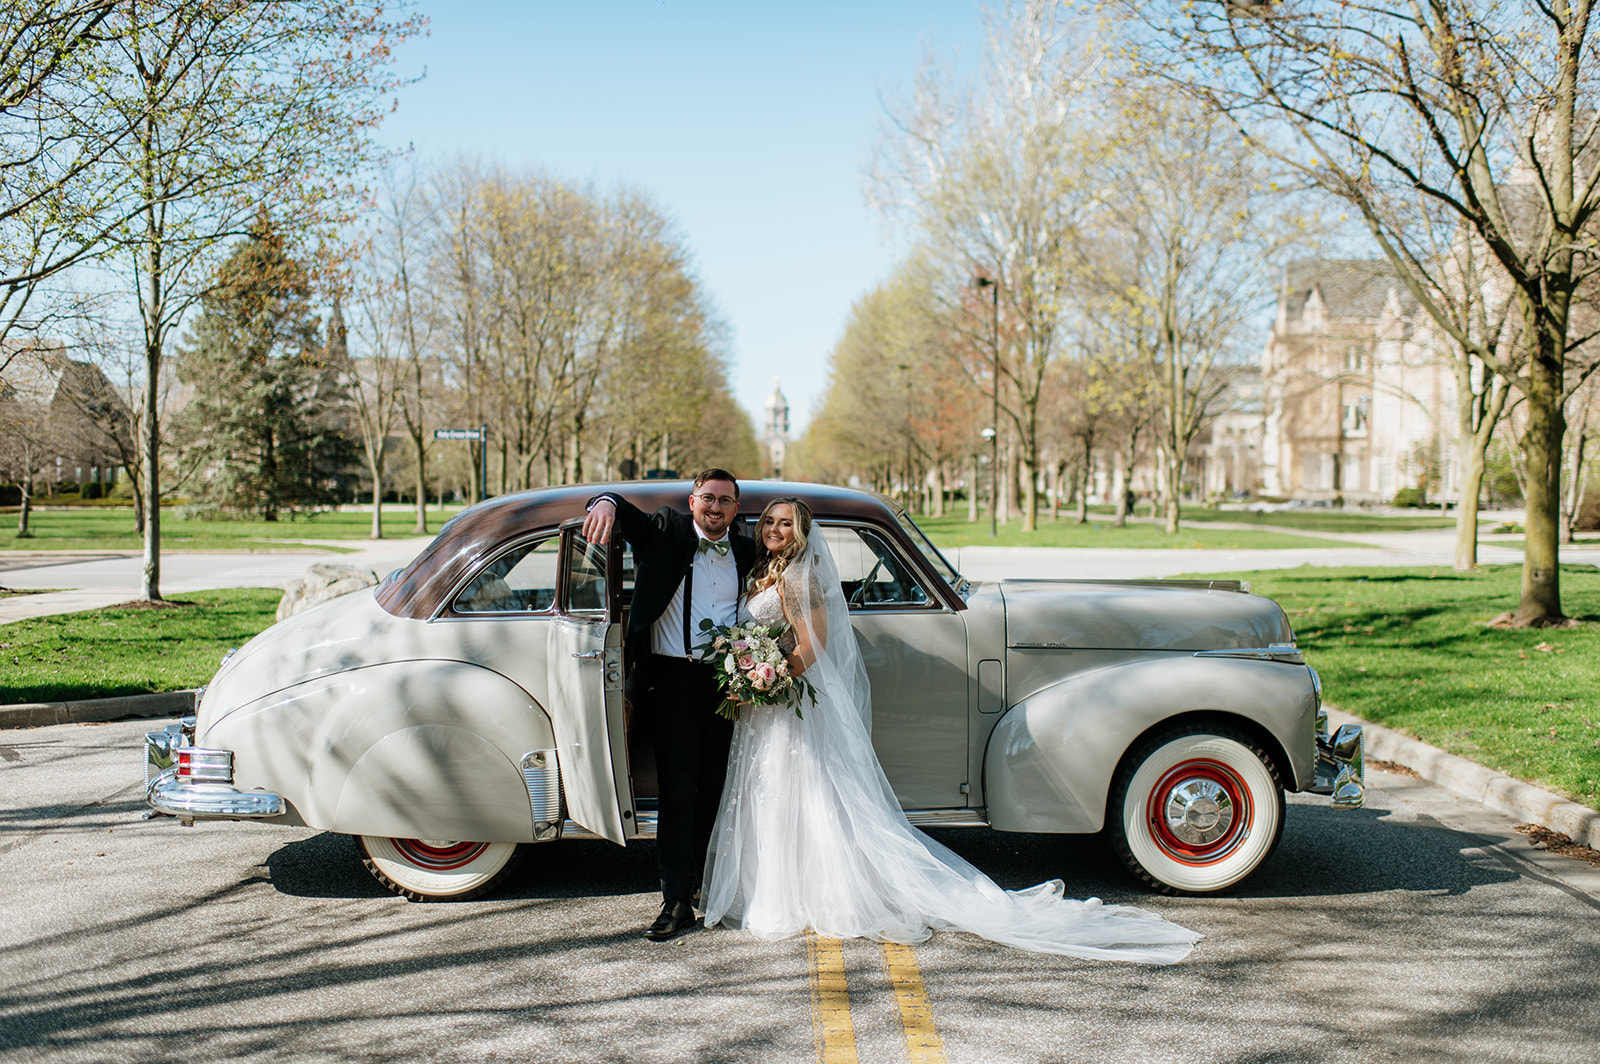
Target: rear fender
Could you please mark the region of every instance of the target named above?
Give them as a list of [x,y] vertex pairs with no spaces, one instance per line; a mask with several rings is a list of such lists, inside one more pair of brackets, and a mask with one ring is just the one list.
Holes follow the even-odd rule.
[[532,841],[534,826],[527,785],[517,764],[525,753],[556,747],[549,715],[521,687],[491,669],[458,661],[412,660],[384,663],[312,679],[235,709],[212,723],[198,744],[233,750],[236,787],[261,788],[284,796],[299,819],[313,828],[356,834],[478,841]]
[[1149,730],[1169,720],[1198,713],[1233,717],[1271,740],[1297,791],[1309,783],[1314,763],[1316,694],[1307,667],[1279,662],[1182,654],[1146,657],[1080,673],[1029,696],[1008,711],[989,736],[984,759],[986,805],[989,821],[997,830],[1086,833],[1102,829],[1112,774],[1131,745]]

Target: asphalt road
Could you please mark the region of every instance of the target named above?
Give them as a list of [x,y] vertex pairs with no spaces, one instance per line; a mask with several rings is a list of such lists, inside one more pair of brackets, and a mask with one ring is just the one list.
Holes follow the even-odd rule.
[[[570,841],[538,847],[507,889],[477,902],[418,906],[381,892],[344,837],[262,825],[143,822],[139,746],[146,722],[44,728],[0,734],[0,1061],[119,1061],[813,1061],[820,1057],[806,941],[764,942],[735,932],[700,932],[660,945],[638,937],[655,910],[653,848]],[[1030,955],[949,932],[911,951],[930,1013],[908,1049],[905,983],[891,985],[884,948],[866,941],[843,943],[850,1018],[858,1060],[1163,1062],[1594,1062],[1600,1054],[1600,869],[1532,850],[1507,821],[1418,780],[1372,772],[1367,809],[1342,814],[1296,797],[1277,856],[1235,897],[1177,900],[1137,894],[1095,839],[949,830],[936,834],[1010,888],[1061,875],[1070,894],[1144,905],[1206,934],[1188,961],[1163,969]]]

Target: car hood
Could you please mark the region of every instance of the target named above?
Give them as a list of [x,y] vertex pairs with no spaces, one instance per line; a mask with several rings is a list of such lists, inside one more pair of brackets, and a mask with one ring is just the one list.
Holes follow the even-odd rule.
[[265,629],[228,657],[205,690],[198,711],[201,727],[244,704],[306,680],[383,661],[422,655],[421,645],[406,647],[414,631],[425,626],[389,615],[377,603],[372,589],[357,591],[296,614]]
[[1005,600],[1007,646],[1014,648],[1040,647],[1053,648],[1198,651],[1203,650],[1257,648],[1293,641],[1292,630],[1282,609],[1272,600],[1237,590],[1233,584],[1203,585],[1147,581],[1006,580],[996,587]]

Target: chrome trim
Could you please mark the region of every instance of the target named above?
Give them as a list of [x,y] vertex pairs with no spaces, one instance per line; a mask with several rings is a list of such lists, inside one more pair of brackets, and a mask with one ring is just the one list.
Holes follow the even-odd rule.
[[560,838],[563,834],[562,795],[557,749],[528,751],[520,760],[520,768],[528,790],[531,810],[534,823],[534,840],[543,842]]
[[958,809],[904,810],[905,816],[911,824],[921,827],[989,827],[989,822],[985,810],[981,808],[971,809]]
[[1354,723],[1342,725],[1331,738],[1326,733],[1327,722],[1325,714],[1319,714],[1319,730],[1316,737],[1317,753],[1312,784],[1306,789],[1310,793],[1329,795],[1333,808],[1344,809],[1360,808],[1364,802],[1364,736],[1362,726]]
[[147,785],[147,802],[154,812],[174,816],[186,821],[201,818],[251,819],[275,817],[284,814],[286,806],[283,797],[266,791],[242,791],[227,784],[205,783],[195,784],[177,780],[175,767],[162,772]]
[[1204,777],[1178,780],[1161,800],[1168,829],[1173,836],[1189,846],[1207,846],[1225,837],[1233,824],[1235,812],[1229,793],[1217,781]]
[[1238,648],[1195,651],[1193,657],[1223,657],[1268,660],[1297,665],[1304,665],[1304,657],[1294,643],[1273,643],[1264,648]]

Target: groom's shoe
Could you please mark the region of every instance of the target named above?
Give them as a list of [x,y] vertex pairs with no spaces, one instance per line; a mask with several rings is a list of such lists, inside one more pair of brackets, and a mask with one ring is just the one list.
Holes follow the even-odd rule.
[[651,926],[645,931],[644,936],[651,941],[664,941],[675,937],[698,926],[693,907],[689,903],[668,901],[664,904],[660,914]]

